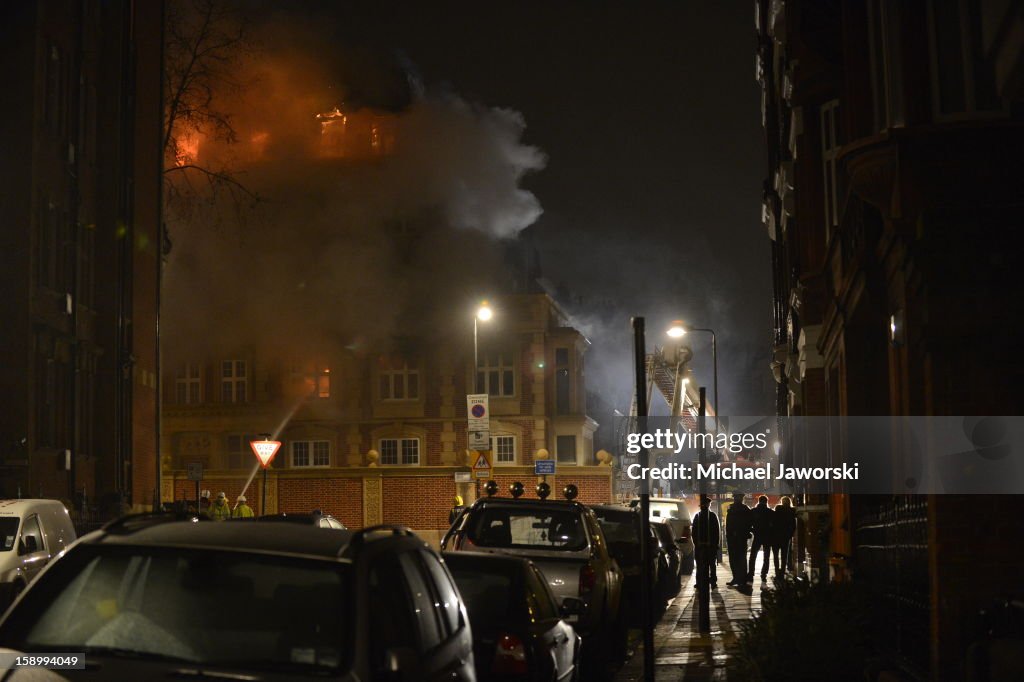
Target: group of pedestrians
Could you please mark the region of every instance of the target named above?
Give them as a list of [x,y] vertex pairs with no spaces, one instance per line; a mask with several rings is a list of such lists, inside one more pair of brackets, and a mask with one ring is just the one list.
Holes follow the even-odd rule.
[[[727,586],[743,587],[754,582],[757,557],[762,553],[761,580],[765,581],[773,561],[777,577],[789,570],[791,541],[796,528],[796,517],[791,498],[784,496],[774,510],[768,506],[768,498],[762,495],[753,509],[744,504],[745,494],[735,492],[726,516],[726,537],[729,559],[733,575]],[[696,587],[699,591],[709,584],[712,589],[717,588],[717,576],[716,561],[720,544],[719,519],[709,508],[711,501],[707,496],[701,496],[700,510],[693,519],[692,533],[695,549],[695,560],[698,570]]]
[[247,504],[247,498],[243,495],[239,495],[234,509],[228,504],[225,492],[219,492],[215,500],[210,502],[210,490],[203,490],[200,499],[200,513],[204,513],[211,519],[215,521],[222,521],[232,518],[254,518],[254,512]]
[[[746,506],[743,493],[734,493],[733,502],[728,511],[726,521],[726,535],[733,578],[727,585],[740,587],[754,582],[757,556],[764,553],[760,573],[762,581],[766,581],[770,566],[774,563],[775,573],[778,577],[789,570],[791,541],[796,528],[796,517],[791,498],[784,496],[774,510],[768,506],[768,498],[763,495],[758,498],[757,505],[752,509]],[[751,542],[748,557],[748,541]]]

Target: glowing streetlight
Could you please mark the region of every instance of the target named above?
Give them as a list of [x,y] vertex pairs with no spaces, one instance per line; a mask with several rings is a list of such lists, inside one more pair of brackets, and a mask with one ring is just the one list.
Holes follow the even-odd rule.
[[[480,304],[473,319],[473,339],[474,347],[473,364],[474,386],[474,393],[478,394],[481,392],[480,381],[481,374],[479,370],[478,333],[478,326],[479,322],[487,322],[491,320],[493,316],[493,311],[486,300],[480,302]],[[479,490],[480,480],[475,478],[475,487],[476,497],[479,498]]]
[[670,337],[676,339],[680,338],[692,331],[706,332],[711,334],[712,340],[713,366],[713,381],[715,418],[716,434],[719,428],[721,410],[720,405],[717,377],[717,345],[716,334],[712,329],[706,328],[687,328],[681,320],[674,320],[671,326],[665,333]]
[[478,349],[478,321],[486,322],[491,320],[494,313],[488,302],[484,299],[478,308],[474,317],[474,326],[473,330],[474,336],[474,361],[473,365],[475,393],[480,393],[480,379]]

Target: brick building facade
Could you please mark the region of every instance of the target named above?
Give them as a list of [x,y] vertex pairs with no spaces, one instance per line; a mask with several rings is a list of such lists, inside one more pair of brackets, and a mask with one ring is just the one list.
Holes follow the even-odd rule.
[[[419,346],[406,343],[404,352],[379,355],[340,349],[328,357],[299,360],[261,357],[256,350],[242,351],[230,359],[199,359],[171,370],[166,376],[163,407],[164,501],[195,497],[195,485],[186,480],[184,470],[189,462],[202,462],[206,475],[201,487],[226,491],[232,499],[241,492],[256,462],[248,442],[262,432],[273,432],[283,444],[269,474],[267,511],[304,511],[319,507],[354,527],[375,523],[400,523],[421,530],[443,530],[454,494],[473,499],[476,485],[455,482],[455,474],[468,472],[473,459],[467,450],[466,395],[473,386],[472,349],[463,339],[447,343]],[[504,492],[513,480],[521,480],[532,493],[534,455],[543,448],[558,462],[557,484],[576,482],[585,501],[604,502],[611,497],[611,470],[594,460],[593,434],[598,424],[587,416],[583,361],[589,343],[548,296],[541,294],[510,295],[493,302],[494,323],[480,324],[478,362],[480,392],[488,392],[495,478]],[[261,501],[260,476],[244,489],[251,504]]]
[[44,0],[4,4],[0,12],[0,53],[7,68],[1,128],[0,192],[0,277],[2,332],[0,336],[0,387],[5,401],[0,417],[0,497],[33,496],[64,499],[74,511],[82,501],[115,514],[122,504],[139,509],[149,506],[158,494],[157,431],[157,333],[161,190],[161,95],[163,2]]
[[[1022,403],[1015,387],[1024,370],[1017,347],[1024,336],[1015,304],[1024,292],[1007,250],[1024,218],[1019,160],[1024,154],[1024,123],[1021,116],[1021,7],[1012,3],[760,0],[756,3],[758,38],[757,68],[769,154],[769,179],[765,182],[762,218],[771,238],[775,301],[774,367],[780,415],[1020,415]],[[962,679],[966,645],[985,634],[971,626],[978,611],[1018,591],[1024,559],[1019,543],[991,540],[1020,535],[1024,525],[1010,498],[934,496],[805,496],[801,546],[812,576],[856,579],[870,587],[893,665],[920,679]],[[818,464],[845,460],[843,434],[836,430],[811,441],[784,441],[783,461]],[[970,517],[1006,523],[1003,529],[968,521]]]

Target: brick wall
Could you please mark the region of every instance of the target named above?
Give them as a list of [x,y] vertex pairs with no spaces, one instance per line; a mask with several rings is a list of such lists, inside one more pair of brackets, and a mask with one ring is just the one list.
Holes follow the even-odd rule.
[[360,528],[363,524],[363,495],[361,478],[324,477],[312,479],[308,478],[281,478],[278,483],[279,512],[290,513],[308,513],[318,508],[340,520],[349,528]]
[[400,524],[416,529],[445,529],[449,527],[448,516],[456,490],[455,483],[450,474],[436,476],[398,477],[387,477],[383,479],[383,523],[388,524]]
[[[305,513],[317,508],[338,518],[349,528],[362,528],[364,516],[363,481],[359,471],[326,469],[319,476],[309,476],[308,471],[294,472],[283,470],[271,473],[276,479],[277,496],[273,495],[275,478],[271,479],[268,506],[272,512]],[[382,523],[404,525],[419,531],[447,530],[448,516],[457,489],[450,469],[441,469],[427,475],[390,475],[393,469],[362,470],[377,476],[386,471],[388,475],[382,476]],[[582,469],[578,473],[570,471],[557,477],[549,478],[553,498],[560,499],[564,485],[574,482],[580,489],[580,501],[593,504],[608,502],[611,498],[611,478],[604,472]],[[201,482],[202,489],[210,489],[213,495],[225,491],[232,507],[248,476],[231,476],[221,475],[208,477]],[[529,470],[520,475],[509,473],[496,476],[500,496],[509,497],[508,486],[518,479],[526,489],[525,498],[536,499],[537,478]],[[174,500],[195,500],[195,484],[185,478],[184,472],[168,472],[164,475],[174,478]],[[261,477],[257,475],[246,491],[250,505],[258,514],[261,494]]]

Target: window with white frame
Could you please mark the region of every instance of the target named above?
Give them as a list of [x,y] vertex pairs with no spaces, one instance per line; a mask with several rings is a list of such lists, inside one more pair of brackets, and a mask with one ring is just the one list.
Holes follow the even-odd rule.
[[177,404],[198,404],[202,402],[202,395],[201,372],[199,365],[186,364],[178,368],[175,379],[176,399]]
[[418,400],[420,396],[420,373],[418,368],[402,357],[384,357],[381,362],[379,373],[379,400]]
[[485,393],[490,396],[507,397],[515,395],[515,375],[514,354],[510,351],[490,352],[479,353],[477,372],[477,388],[479,393]]
[[291,466],[296,468],[305,467],[326,467],[330,465],[330,442],[325,440],[313,440],[309,441],[292,441],[291,446]]
[[221,363],[221,401],[225,403],[244,403],[247,399],[247,363],[243,360],[228,360]]
[[839,211],[838,207],[839,193],[837,187],[837,154],[840,146],[839,129],[839,100],[835,99],[823,104],[820,111],[822,160],[824,180],[825,238],[827,244],[839,223]]
[[497,435],[492,438],[492,451],[494,455],[494,462],[497,464],[515,464],[516,458],[515,437],[511,435]]
[[420,447],[418,438],[388,438],[380,440],[380,462],[384,465],[420,465]]

